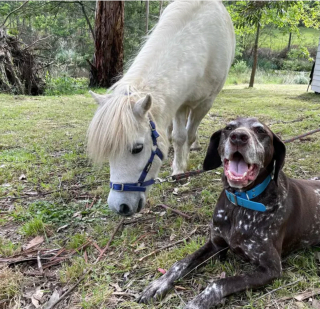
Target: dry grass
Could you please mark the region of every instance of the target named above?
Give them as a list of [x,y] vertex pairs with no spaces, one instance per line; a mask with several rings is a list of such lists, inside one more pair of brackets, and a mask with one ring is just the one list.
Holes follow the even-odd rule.
[[[44,224],[49,224],[52,231],[42,246],[49,248],[77,248],[88,238],[94,240],[101,248],[106,245],[120,219],[108,210],[106,199],[109,189],[108,183],[109,171],[108,166],[98,169],[92,166],[86,157],[84,144],[87,127],[96,107],[89,95],[33,98],[0,95],[3,119],[0,125],[0,236],[17,248],[29,242],[31,237],[20,234],[21,227],[39,217]],[[161,275],[157,268],[168,269],[175,261],[193,252],[206,241],[208,233],[207,225],[211,218],[214,206],[221,189],[221,183],[212,180],[220,178],[221,168],[194,178],[184,186],[166,183],[153,188],[146,209],[134,218],[126,220],[122,230],[115,235],[107,257],[97,264],[93,265],[100,252],[92,245],[78,252],[70,262],[49,268],[49,277],[30,276],[22,287],[21,272],[37,271],[37,265],[25,263],[14,269],[4,269],[16,284],[8,296],[23,308],[32,301],[24,296],[27,290],[39,288],[46,290],[43,302],[47,301],[56,288],[61,295],[89,266],[92,271],[78,287],[58,308],[156,308],[177,309],[201,291],[210,281],[220,277],[222,272],[229,276],[251,270],[252,266],[243,262],[232,254],[228,254],[226,262],[215,261],[192,273],[178,283],[187,290],[179,291],[179,296],[174,292],[161,302],[157,302],[152,306],[146,306],[135,303],[135,298],[148,283]],[[197,169],[201,166],[211,134],[236,116],[255,116],[270,125],[275,132],[285,139],[319,127],[320,119],[320,96],[305,93],[306,86],[282,85],[260,85],[253,89],[248,89],[241,85],[225,87],[209,113],[200,125],[200,135],[201,151],[190,153],[189,169]],[[227,298],[219,308],[298,308],[293,296],[299,293],[319,288],[319,261],[317,257],[317,247],[290,255],[283,263],[283,277],[260,289],[237,294]],[[286,174],[298,178],[307,178],[320,175],[320,133],[287,145]],[[137,260],[158,248],[187,237],[197,226],[197,231],[186,244],[179,245],[163,251],[141,262]],[[155,205],[163,203],[190,215],[193,219],[188,221]],[[161,172],[160,177],[170,175],[170,155]],[[26,180],[18,180],[21,174],[26,175]],[[8,196],[23,197],[19,199],[9,199]],[[304,300],[302,306],[308,307],[308,301]],[[0,292],[5,289],[0,281]]]

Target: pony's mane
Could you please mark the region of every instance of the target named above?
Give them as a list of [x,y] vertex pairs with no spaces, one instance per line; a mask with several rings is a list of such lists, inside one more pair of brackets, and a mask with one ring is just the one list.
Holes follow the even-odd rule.
[[128,95],[120,94],[113,94],[107,101],[105,104],[98,108],[92,120],[88,129],[87,138],[88,142],[87,147],[88,154],[96,163],[101,163],[112,157],[123,155],[126,152],[132,147],[138,135],[139,122],[133,113],[133,107],[134,101],[132,97],[137,95],[133,94]]

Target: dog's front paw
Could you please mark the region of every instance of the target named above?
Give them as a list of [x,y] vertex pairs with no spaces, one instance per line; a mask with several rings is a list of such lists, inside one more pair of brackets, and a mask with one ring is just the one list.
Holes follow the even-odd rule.
[[149,303],[153,300],[159,299],[163,298],[168,291],[173,288],[173,283],[170,279],[165,276],[167,275],[163,275],[163,276],[156,280],[151,283],[142,293],[138,300],[139,303]]

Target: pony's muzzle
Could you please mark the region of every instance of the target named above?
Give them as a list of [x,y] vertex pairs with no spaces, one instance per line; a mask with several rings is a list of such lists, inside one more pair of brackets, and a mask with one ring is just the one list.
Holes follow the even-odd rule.
[[131,216],[135,214],[136,213],[140,212],[145,205],[146,199],[144,192],[122,192],[111,190],[108,197],[108,201],[109,208],[118,214],[122,216]]

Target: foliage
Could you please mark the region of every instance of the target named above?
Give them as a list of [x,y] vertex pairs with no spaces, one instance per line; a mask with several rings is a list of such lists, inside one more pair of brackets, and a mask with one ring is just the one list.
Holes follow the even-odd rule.
[[46,78],[46,87],[45,94],[47,95],[51,95],[80,94],[84,93],[88,91],[88,80],[85,78],[75,78],[71,77],[66,74],[62,74],[62,75],[57,77],[53,77],[47,73]]

